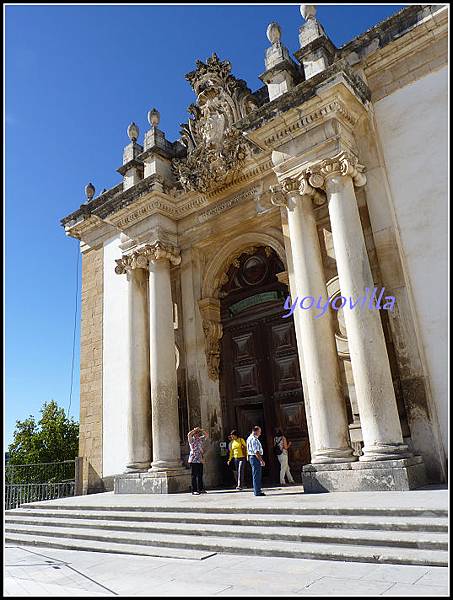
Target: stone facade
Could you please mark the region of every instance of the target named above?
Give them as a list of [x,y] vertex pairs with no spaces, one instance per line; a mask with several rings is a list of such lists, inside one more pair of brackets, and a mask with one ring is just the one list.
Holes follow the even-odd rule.
[[83,492],[103,490],[102,475],[102,440],[103,430],[102,397],[102,364],[103,342],[103,247],[91,251],[82,255],[81,326],[80,355],[80,434],[79,455],[84,458],[82,469],[83,477]]
[[[196,95],[179,140],[170,143],[159,128],[159,111],[151,109],[143,146],[138,143],[139,129],[131,123],[120,169],[123,182],[97,196],[87,187],[88,201],[62,221],[68,235],[80,239],[83,256],[81,382],[81,454],[87,464],[83,490],[112,489],[114,476],[116,492],[164,493],[184,489],[188,486],[186,430],[201,424],[211,434],[206,453],[206,484],[220,484],[223,460],[221,446],[230,429],[262,419],[267,429],[265,441],[270,446],[272,426],[282,425],[294,440],[292,456],[309,491],[353,489],[410,489],[428,480],[445,482],[447,441],[446,230],[447,204],[446,102],[448,17],[446,6],[410,6],[340,48],[335,48],[310,5],[303,5],[299,48],[293,60],[281,40],[281,28],[275,23],[269,24],[263,88],[253,92],[234,76],[230,63],[214,54],[185,77]],[[331,309],[319,320],[309,311],[296,309],[291,321],[282,320],[283,294],[329,298],[356,297],[375,287],[396,299],[393,311]],[[282,270],[270,276],[270,262]]]

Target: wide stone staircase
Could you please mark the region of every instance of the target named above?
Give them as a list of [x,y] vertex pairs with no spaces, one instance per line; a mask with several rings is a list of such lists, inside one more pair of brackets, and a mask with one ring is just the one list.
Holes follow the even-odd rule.
[[206,506],[202,508],[194,506],[87,506],[76,503],[71,505],[54,501],[49,503],[36,503],[24,505],[17,509],[5,511],[5,543],[9,544],[92,551],[194,559],[203,559],[215,553],[348,561],[434,566],[446,566],[448,557],[447,544],[447,510],[415,508],[333,508],[243,507],[239,508]]

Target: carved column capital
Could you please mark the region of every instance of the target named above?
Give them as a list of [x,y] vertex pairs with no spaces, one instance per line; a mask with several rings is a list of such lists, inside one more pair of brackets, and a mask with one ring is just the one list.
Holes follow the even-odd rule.
[[325,196],[318,190],[308,182],[305,172],[300,178],[288,177],[284,179],[278,184],[270,187],[272,204],[279,206],[284,206],[291,210],[298,198],[306,196],[310,197],[315,204],[320,205],[325,202]]
[[156,262],[160,260],[168,260],[175,266],[180,264],[181,260],[180,251],[177,247],[163,243],[158,241],[152,245],[145,245],[143,252],[150,262]]
[[115,268],[116,274],[123,274],[137,268],[147,269],[150,261],[154,262],[167,259],[174,265],[179,265],[181,261],[180,252],[178,248],[158,242],[154,244],[147,244],[135,250],[129,254],[123,255],[121,259],[116,259],[117,266]]
[[288,200],[287,195],[281,183],[274,185],[270,186],[271,199],[271,203],[276,206],[283,206],[288,207]]
[[366,182],[366,178],[363,172],[365,167],[359,163],[357,157],[349,152],[343,151],[331,158],[325,159],[313,165],[307,169],[307,173],[308,183],[315,188],[325,188],[326,181],[329,177],[338,176],[351,176],[356,187],[364,186]]
[[120,275],[129,272],[134,269],[138,268],[147,269],[148,267],[148,259],[141,251],[136,251],[132,253],[127,255],[123,255],[121,259],[116,259],[117,266],[115,268],[115,272]]

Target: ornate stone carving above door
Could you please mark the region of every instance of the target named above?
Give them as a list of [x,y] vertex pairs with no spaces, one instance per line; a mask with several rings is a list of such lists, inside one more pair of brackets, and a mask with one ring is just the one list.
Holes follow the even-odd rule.
[[185,75],[197,95],[197,103],[189,105],[188,112],[192,115],[187,124],[181,124],[181,140],[187,149],[187,157],[173,160],[172,164],[177,178],[185,191],[207,192],[234,179],[234,175],[243,164],[254,147],[232,124],[245,116],[258,105],[244,81],[235,78],[231,73],[231,64],[228,60],[221,61],[214,52],[206,62],[196,61],[197,69]]

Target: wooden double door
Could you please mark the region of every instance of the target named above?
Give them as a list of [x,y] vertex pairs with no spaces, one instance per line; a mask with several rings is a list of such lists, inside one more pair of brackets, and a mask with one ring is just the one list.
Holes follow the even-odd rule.
[[303,394],[294,326],[292,318],[283,319],[282,302],[257,307],[224,323],[221,360],[221,389],[227,435],[231,429],[237,429],[242,437],[246,438],[255,424],[262,428],[261,440],[266,464],[263,473],[264,484],[278,484],[280,464],[273,450],[274,428],[280,427],[292,444],[289,454],[291,472],[296,481],[300,483],[302,466],[310,462],[310,453]]

